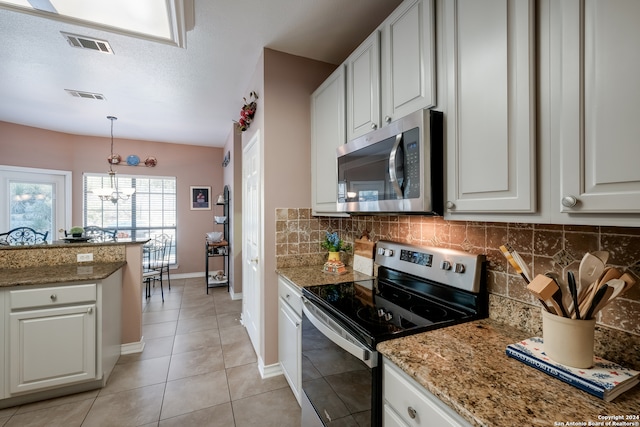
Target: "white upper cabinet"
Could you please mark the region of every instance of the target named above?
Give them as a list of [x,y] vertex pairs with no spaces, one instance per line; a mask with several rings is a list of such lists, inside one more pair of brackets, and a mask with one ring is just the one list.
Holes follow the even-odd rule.
[[435,106],[435,86],[434,7],[433,0],[414,0],[403,3],[386,19],[382,29],[382,89],[383,125],[416,111]]
[[347,75],[347,126],[348,132],[347,139],[351,140],[367,133],[380,126],[380,36],[379,31],[375,31],[346,59]]
[[559,155],[560,189],[552,205],[556,212],[581,214],[590,213],[629,214],[629,218],[636,218],[627,224],[637,224],[637,215],[640,211],[640,141],[640,79],[637,74],[640,67],[640,2],[636,0],[564,0],[551,3],[551,56],[552,130],[551,143]]
[[335,70],[311,96],[311,160],[312,182],[312,209],[314,213],[330,214],[336,212],[337,192],[337,171],[336,148],[346,142],[345,109],[345,69],[342,64]]
[[536,211],[536,131],[535,113],[536,109],[535,82],[535,10],[533,0],[449,0],[443,3],[445,94],[447,169],[447,218],[455,219],[455,213],[511,213],[522,214]]

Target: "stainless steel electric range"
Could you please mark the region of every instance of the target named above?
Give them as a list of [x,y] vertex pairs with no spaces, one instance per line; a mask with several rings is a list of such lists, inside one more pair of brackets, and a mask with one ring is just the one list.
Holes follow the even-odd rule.
[[440,248],[422,247],[380,240],[377,244],[375,262],[377,266],[376,279],[303,288],[302,352],[303,426],[381,426],[382,393],[380,356],[374,348],[382,341],[482,318],[487,316],[487,299],[484,256]]

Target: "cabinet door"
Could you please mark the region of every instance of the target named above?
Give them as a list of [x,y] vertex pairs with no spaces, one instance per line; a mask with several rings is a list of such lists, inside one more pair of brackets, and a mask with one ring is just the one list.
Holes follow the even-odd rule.
[[280,362],[283,372],[299,404],[301,403],[301,319],[281,297],[279,303],[279,318],[278,329],[279,343],[278,347]]
[[388,123],[416,111],[435,105],[434,12],[433,0],[417,0],[410,2],[405,2],[388,17],[384,24],[382,36],[382,89],[384,123]]
[[336,212],[337,192],[337,171],[336,148],[346,142],[345,89],[345,77],[344,66],[340,65],[311,96],[311,154],[312,190],[312,208],[315,213],[329,213]]
[[351,140],[379,127],[380,123],[380,38],[379,31],[375,30],[346,60],[347,70],[347,139]]
[[587,0],[564,0],[560,2],[551,2],[551,16],[557,19],[551,46],[553,50],[552,60],[560,74],[553,88],[559,96],[559,107],[552,116],[556,123],[558,132],[552,142],[561,145],[561,185],[559,205],[562,212],[579,213],[640,213],[640,169],[637,164],[640,157],[640,119],[640,80],[637,75],[640,64],[640,51],[637,44],[640,39],[640,2],[633,0],[609,0],[605,1]]
[[78,306],[27,311],[11,313],[9,317],[9,390],[12,394],[96,379],[96,304],[89,304]]
[[446,125],[448,185],[447,192],[447,207],[449,215],[459,212],[506,212],[523,213],[536,211],[535,76],[534,23],[535,17],[533,0],[451,0],[444,3],[444,46],[446,58]]

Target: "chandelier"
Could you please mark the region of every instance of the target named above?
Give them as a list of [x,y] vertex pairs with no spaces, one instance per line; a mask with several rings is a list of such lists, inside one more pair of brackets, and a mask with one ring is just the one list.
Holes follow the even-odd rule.
[[119,155],[114,156],[113,147],[113,122],[118,118],[114,116],[106,116],[111,122],[111,153],[108,159],[109,163],[109,167],[110,187],[95,189],[92,192],[98,196],[103,201],[110,201],[115,204],[120,200],[128,200],[135,191],[135,188],[127,188],[119,189],[117,183],[116,172],[112,169],[112,165],[119,163]]

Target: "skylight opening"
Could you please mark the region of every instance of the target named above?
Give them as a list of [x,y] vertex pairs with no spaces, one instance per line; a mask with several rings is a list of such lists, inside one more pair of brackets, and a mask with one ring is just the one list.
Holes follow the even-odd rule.
[[184,45],[181,34],[174,34],[174,28],[184,32],[183,14],[176,10],[178,6],[182,7],[182,0],[111,0],[104,2],[98,2],[82,0],[0,0],[0,6],[4,4],[15,10],[20,10],[45,16],[75,21],[81,24],[104,26],[161,40],[172,41],[180,46]]

